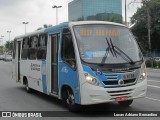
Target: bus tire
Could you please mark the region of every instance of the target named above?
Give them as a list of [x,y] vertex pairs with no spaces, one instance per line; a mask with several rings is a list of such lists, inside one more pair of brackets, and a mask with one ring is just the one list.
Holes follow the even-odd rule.
[[73,92],[70,88],[65,88],[67,89],[63,89],[62,94],[62,101],[65,105],[66,106],[68,107],[69,111],[74,112],[75,112],[79,110],[79,106],[75,103],[75,100]]
[[125,101],[120,101],[118,102],[120,106],[127,107],[131,105],[133,101],[134,100],[129,100]]
[[29,80],[25,79],[25,86],[27,93],[31,93],[32,91],[30,87],[28,85],[28,81]]

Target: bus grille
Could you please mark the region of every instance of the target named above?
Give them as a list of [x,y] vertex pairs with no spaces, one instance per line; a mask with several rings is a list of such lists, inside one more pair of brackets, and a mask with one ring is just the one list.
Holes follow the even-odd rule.
[[112,98],[113,99],[119,96],[130,96],[130,94],[132,94],[134,90],[135,89],[127,89],[129,90],[125,90],[113,91],[107,91],[107,92]]
[[106,88],[113,87],[123,87],[133,85],[136,83],[136,78],[123,80],[124,83],[121,85],[119,85],[118,75],[106,75],[107,79],[108,80],[102,81]]

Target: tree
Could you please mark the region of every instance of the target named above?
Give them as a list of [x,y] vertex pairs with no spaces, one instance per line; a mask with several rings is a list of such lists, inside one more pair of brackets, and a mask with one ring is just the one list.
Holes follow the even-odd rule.
[[13,49],[13,41],[6,41],[5,46],[6,49],[11,50]]
[[36,28],[38,29],[36,30],[40,30],[44,28],[52,27],[52,25],[50,25],[44,24],[43,27]]
[[131,29],[133,33],[136,37],[138,41],[145,50],[149,50],[148,39],[148,30],[147,18],[148,20],[147,12],[147,8],[149,9],[150,13],[151,22],[150,20],[151,26],[151,50],[160,50],[160,23],[158,22],[160,19],[160,0],[152,0],[148,1],[144,0],[142,1],[143,5],[141,8],[138,8],[137,12],[133,15],[131,19],[131,23],[135,25],[131,28]]
[[3,46],[0,46],[0,53],[3,52]]
[[84,21],[84,17],[82,17],[84,16],[80,17],[76,20],[79,21]]

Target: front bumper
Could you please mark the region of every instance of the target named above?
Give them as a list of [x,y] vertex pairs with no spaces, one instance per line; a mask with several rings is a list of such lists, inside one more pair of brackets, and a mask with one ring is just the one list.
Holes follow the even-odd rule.
[[83,84],[81,90],[81,105],[97,104],[101,103],[114,102],[117,97],[124,96],[128,96],[128,99],[134,99],[144,97],[146,96],[147,88],[147,79],[146,79],[141,82],[136,84],[136,85],[124,87],[110,88],[105,88],[97,86],[96,86],[86,83]]

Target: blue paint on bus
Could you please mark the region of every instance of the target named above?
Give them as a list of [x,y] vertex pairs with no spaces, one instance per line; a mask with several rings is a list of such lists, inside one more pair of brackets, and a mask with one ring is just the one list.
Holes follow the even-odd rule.
[[80,104],[80,92],[79,81],[78,74],[78,70],[73,70],[70,65],[67,64],[63,62],[59,62],[59,75],[60,73],[59,78],[59,86],[60,92],[63,85],[69,85],[67,86],[71,87],[72,90],[74,94],[75,99],[75,103]]
[[[84,72],[87,73],[93,77],[97,79],[102,83],[103,81],[107,81],[108,79],[115,78],[118,80],[122,80],[122,74],[118,73],[103,73],[102,71],[102,74],[96,74],[96,71],[93,71],[89,66],[83,65],[82,64]],[[105,87],[105,86],[106,85],[102,86]]]
[[42,81],[43,93],[47,94],[47,88],[46,75],[46,61],[44,60],[42,60],[42,65],[41,69],[42,73]]

